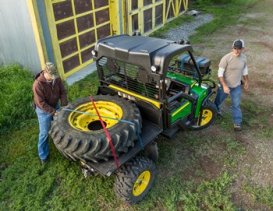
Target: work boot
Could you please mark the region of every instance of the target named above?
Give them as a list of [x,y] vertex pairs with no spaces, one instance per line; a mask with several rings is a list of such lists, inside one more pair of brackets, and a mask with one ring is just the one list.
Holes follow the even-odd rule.
[[42,160],[43,159],[40,160],[41,164],[41,165],[45,165],[48,161],[49,160],[48,157],[47,158]]
[[241,131],[242,129],[241,125],[239,124],[234,124],[234,131]]
[[217,113],[217,117],[222,118],[223,118],[223,112],[220,110],[218,110]]

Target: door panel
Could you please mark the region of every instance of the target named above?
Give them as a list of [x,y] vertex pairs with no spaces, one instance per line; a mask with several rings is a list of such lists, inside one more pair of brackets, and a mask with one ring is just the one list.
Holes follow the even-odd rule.
[[63,79],[65,78],[81,69],[92,62],[91,50],[93,49],[95,44],[98,39],[112,35],[112,32],[110,22],[110,17],[109,0],[44,0],[46,7],[48,21],[54,52],[55,61],[59,72]]

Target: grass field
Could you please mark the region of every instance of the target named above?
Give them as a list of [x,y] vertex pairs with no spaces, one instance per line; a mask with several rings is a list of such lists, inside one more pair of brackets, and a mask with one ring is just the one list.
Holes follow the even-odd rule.
[[[14,129],[6,130],[0,136],[0,210],[121,210],[262,210],[273,210],[273,191],[272,187],[273,175],[272,155],[273,143],[273,113],[271,101],[269,100],[273,93],[272,80],[267,77],[267,69],[256,71],[255,59],[250,49],[247,53],[250,58],[250,70],[253,70],[252,76],[258,81],[262,81],[261,85],[252,84],[252,91],[245,94],[242,104],[242,108],[244,115],[244,130],[240,133],[234,133],[229,108],[230,101],[226,101],[224,119],[218,119],[213,127],[198,132],[190,131],[180,131],[174,139],[170,140],[164,137],[159,137],[157,141],[160,155],[157,165],[158,176],[154,186],[145,199],[137,205],[129,206],[118,199],[113,191],[114,176],[106,177],[99,176],[84,178],[78,164],[67,160],[56,150],[54,144],[50,141],[50,162],[45,166],[41,166],[37,154],[37,148],[38,124],[36,118],[26,120]],[[253,20],[251,15],[244,15],[242,11],[249,14],[265,14],[255,18],[264,31],[273,34],[271,26],[267,21],[273,4],[268,0],[254,4],[254,1],[237,1],[239,4],[227,5],[223,4],[214,6],[202,5],[198,6],[214,15],[214,21],[202,27],[191,39],[193,45],[197,47],[197,52],[212,58],[214,75],[216,77],[217,63],[224,52],[229,50],[228,45],[230,41],[223,37],[228,35],[231,40],[242,32],[237,28],[243,25],[254,30],[240,35],[247,37],[252,48],[259,49],[255,39],[262,38],[253,28]],[[83,97],[95,94],[98,83],[95,73],[68,88],[70,101]],[[237,26],[234,36],[229,35],[230,27]],[[260,90],[257,86],[262,86],[263,93],[266,98],[259,96]],[[210,46],[210,50],[205,52],[204,46]],[[166,32],[166,28],[156,35]]]

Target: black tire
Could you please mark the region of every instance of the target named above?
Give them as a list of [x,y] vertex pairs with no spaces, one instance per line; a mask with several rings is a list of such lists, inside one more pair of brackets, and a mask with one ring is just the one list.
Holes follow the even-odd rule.
[[[106,161],[113,158],[112,152],[104,131],[99,121],[100,120],[94,120],[97,116],[91,103],[90,98],[84,98],[79,100],[75,103],[69,105],[63,109],[55,116],[51,126],[51,130],[49,132],[57,149],[67,158],[75,161],[78,160],[96,162]],[[115,96],[100,95],[92,97],[97,105],[97,109],[101,109],[102,113],[104,112],[116,115],[120,113],[119,119],[128,121],[127,123],[114,121],[108,118],[103,118],[107,115],[101,115],[111,137],[117,156],[128,151],[128,147],[133,147],[136,139],[137,141],[137,131],[141,129],[142,125],[141,116],[139,110],[136,105],[122,98]],[[93,112],[93,115],[80,114],[76,112],[71,112],[64,109],[74,110],[77,109],[77,111],[84,112],[89,111]],[[116,106],[119,110],[115,110]],[[134,123],[130,125],[128,122]],[[114,107],[113,112],[111,109]]]
[[156,175],[156,168],[154,162],[148,158],[144,157],[137,157],[132,160],[128,162],[119,169],[116,176],[116,180],[114,186],[114,190],[117,195],[123,200],[130,204],[134,204],[142,200],[147,194],[153,185]]
[[206,128],[210,126],[214,123],[217,116],[217,111],[216,107],[211,101],[207,101],[205,105],[201,108],[198,121],[197,122],[195,125],[191,125],[190,128],[193,130],[200,130]]

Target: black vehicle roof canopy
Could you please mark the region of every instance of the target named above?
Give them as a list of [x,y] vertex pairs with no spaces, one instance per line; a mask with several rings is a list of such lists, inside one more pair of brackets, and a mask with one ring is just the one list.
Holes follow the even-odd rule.
[[164,70],[166,65],[168,65],[170,59],[174,56],[185,51],[192,51],[192,47],[189,45],[184,45],[178,44],[173,41],[169,40],[156,38],[140,36],[118,35],[99,40],[95,47],[98,54],[96,59],[100,59],[102,56],[113,58],[129,63],[141,66],[148,71],[150,71],[151,66],[154,65],[158,67],[158,74],[164,74]]

